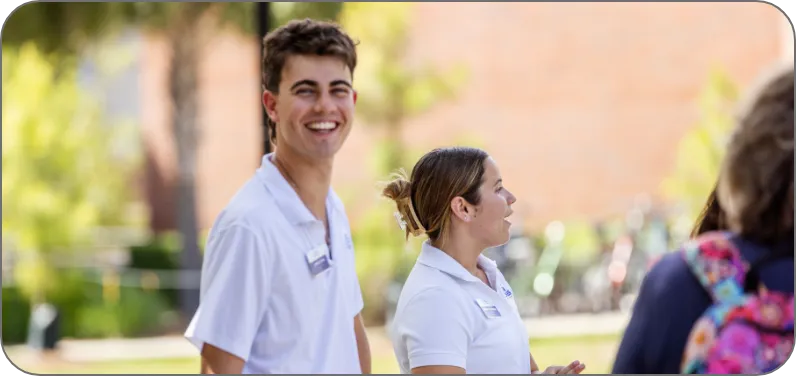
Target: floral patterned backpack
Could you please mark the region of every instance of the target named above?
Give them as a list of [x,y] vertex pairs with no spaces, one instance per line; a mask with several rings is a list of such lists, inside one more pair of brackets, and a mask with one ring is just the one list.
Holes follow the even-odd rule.
[[764,374],[775,370],[789,358],[794,346],[794,296],[766,289],[759,281],[758,268],[763,264],[777,259],[793,257],[793,249],[780,249],[773,251],[750,267],[731,240],[729,233],[713,232],[699,236],[686,244],[682,253],[691,270],[710,294],[714,302],[696,322],[689,336],[682,362],[681,373],[690,374]]

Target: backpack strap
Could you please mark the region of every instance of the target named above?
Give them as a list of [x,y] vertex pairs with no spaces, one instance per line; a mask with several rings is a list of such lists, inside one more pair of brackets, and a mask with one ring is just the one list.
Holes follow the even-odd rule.
[[769,252],[752,263],[750,268],[747,273],[744,285],[744,290],[748,292],[754,292],[759,291],[761,287],[763,287],[759,277],[761,268],[766,265],[783,259],[794,259],[794,246],[793,237],[789,241],[781,242]]
[[730,233],[724,232],[710,232],[701,235],[685,243],[682,250],[682,254],[690,269],[710,295],[714,302],[720,302],[732,304],[743,304],[745,299],[744,288],[745,277],[749,267],[730,238]]

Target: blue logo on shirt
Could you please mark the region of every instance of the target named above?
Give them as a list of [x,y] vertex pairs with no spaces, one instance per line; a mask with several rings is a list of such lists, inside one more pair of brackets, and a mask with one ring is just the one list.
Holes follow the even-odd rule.
[[510,290],[509,290],[504,287],[502,287],[502,291],[503,290],[506,297],[511,297],[512,294]]

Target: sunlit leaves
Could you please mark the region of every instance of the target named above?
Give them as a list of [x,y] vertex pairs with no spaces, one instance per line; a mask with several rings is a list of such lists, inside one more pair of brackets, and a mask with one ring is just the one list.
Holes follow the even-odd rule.
[[[454,97],[467,78],[467,71],[463,65],[440,67],[422,61],[413,63],[407,59],[408,47],[410,40],[410,19],[415,3],[345,3],[339,21],[355,40],[359,41],[358,50],[359,61],[355,75],[355,86],[359,93],[357,111],[364,121],[371,125],[385,127],[393,136],[405,121],[430,109],[441,102]],[[404,163],[405,147],[400,139],[390,138],[388,152],[395,154],[400,158],[384,157],[388,162],[377,173],[384,173],[383,169],[391,170]]]
[[18,270],[19,281],[28,293],[50,287],[36,278],[50,274],[46,255],[56,251],[68,251],[90,245],[90,232],[98,226],[125,222],[121,216],[131,196],[129,184],[131,166],[135,159],[113,159],[111,150],[118,128],[103,122],[99,104],[77,88],[73,71],[64,72],[56,78],[54,69],[34,44],[26,44],[19,49],[9,48],[3,50],[3,59],[2,196],[2,224],[3,234],[23,256]]
[[733,127],[733,112],[738,96],[737,88],[724,72],[717,70],[710,75],[707,87],[703,91],[699,99],[699,121],[681,140],[678,146],[674,172],[664,182],[664,192],[671,198],[685,205],[686,214],[693,219],[700,211],[716,182],[719,169],[728,137]]

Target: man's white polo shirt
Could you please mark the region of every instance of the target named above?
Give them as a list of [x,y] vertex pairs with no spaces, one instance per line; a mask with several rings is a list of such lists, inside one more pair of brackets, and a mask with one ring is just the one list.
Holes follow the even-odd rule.
[[[324,224],[312,215],[266,154],[255,175],[236,194],[215,221],[208,238],[202,268],[200,305],[184,335],[201,351],[203,343],[209,343],[245,360],[243,373],[361,373],[354,329],[354,318],[363,308],[362,297],[355,270],[354,255],[349,223],[341,201],[330,188],[326,201],[327,215],[330,223],[331,252],[326,247]],[[311,272],[307,254],[321,249],[330,260],[328,268],[315,275]]]
[[493,289],[471,274],[460,264],[446,253],[432,246],[426,241],[423,245],[420,255],[403,288],[391,330],[391,335],[395,351],[402,373],[411,373],[411,368],[433,365],[446,365],[464,368],[467,373],[478,373],[530,374],[529,338],[514,301],[510,287],[494,262],[483,255],[479,256],[478,263],[486,273]]

